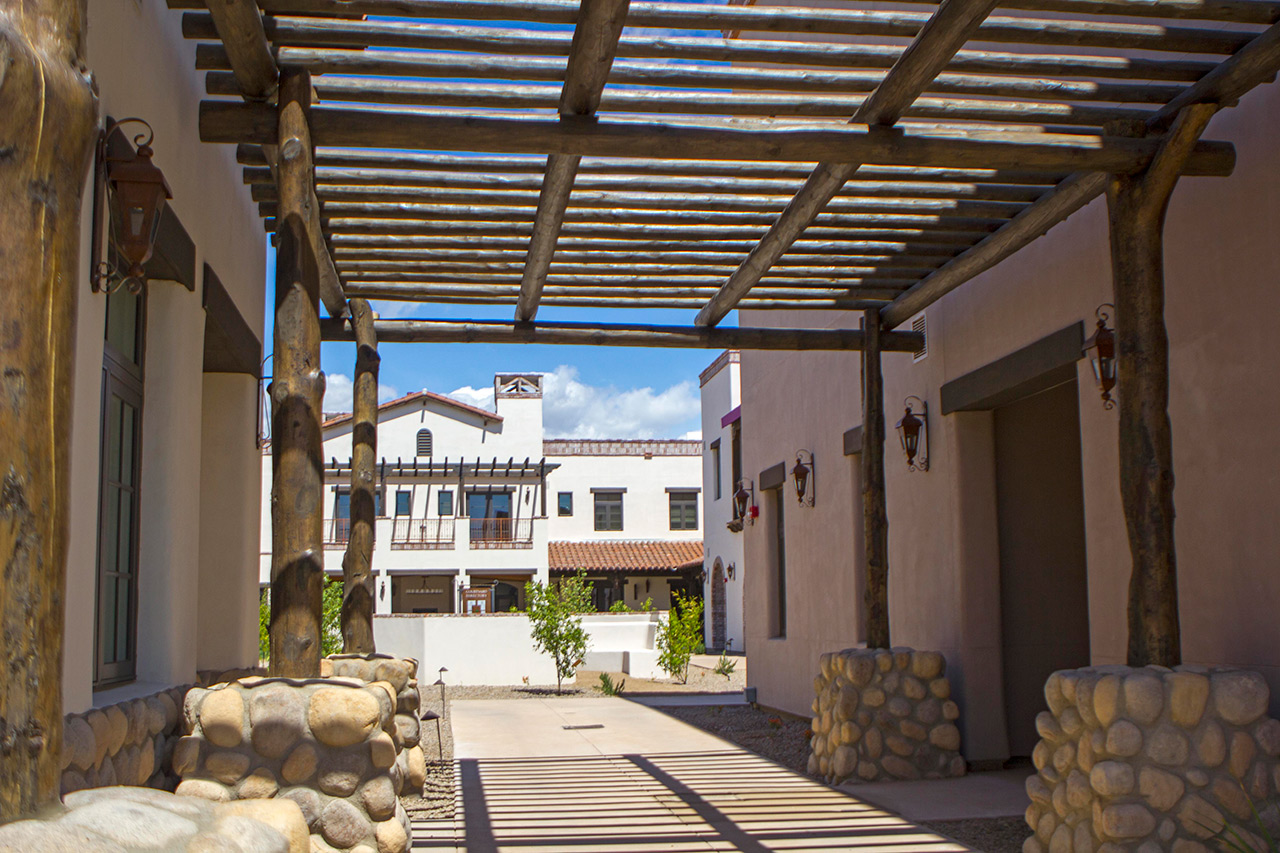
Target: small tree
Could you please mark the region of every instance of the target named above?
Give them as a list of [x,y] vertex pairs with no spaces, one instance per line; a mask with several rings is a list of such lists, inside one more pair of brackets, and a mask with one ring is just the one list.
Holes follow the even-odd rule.
[[573,676],[587,651],[589,636],[582,626],[582,614],[591,610],[592,605],[590,584],[585,580],[585,572],[580,572],[574,576],[562,579],[557,586],[545,585],[538,581],[531,581],[526,584],[527,610],[531,625],[531,634],[536,649],[552,655],[556,668],[557,694],[561,694],[563,679]]
[[343,652],[343,641],[341,629],[341,613],[344,591],[344,584],[342,580],[326,577],[322,593],[322,657]]
[[692,656],[705,650],[703,639],[703,600],[691,596],[685,597],[676,592],[673,596],[673,606],[666,621],[659,625],[656,640],[659,666],[673,678],[678,678],[683,683],[687,683],[688,668]]

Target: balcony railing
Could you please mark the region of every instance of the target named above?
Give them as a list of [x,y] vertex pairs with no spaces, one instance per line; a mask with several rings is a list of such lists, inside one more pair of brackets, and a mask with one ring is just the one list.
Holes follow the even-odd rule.
[[324,520],[324,547],[329,548],[345,548],[350,538],[351,522],[349,518],[330,518]]
[[520,549],[533,547],[533,520],[528,518],[519,519],[501,518],[470,518],[470,548],[475,549]]
[[455,546],[455,519],[451,517],[423,519],[395,518],[393,522],[391,550],[452,550]]

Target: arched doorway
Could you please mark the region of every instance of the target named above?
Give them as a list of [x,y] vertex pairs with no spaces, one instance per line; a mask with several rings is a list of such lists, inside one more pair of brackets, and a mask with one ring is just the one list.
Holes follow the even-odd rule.
[[713,567],[711,582],[711,647],[716,650],[724,650],[726,638],[726,600],[724,568],[720,558],[716,558]]

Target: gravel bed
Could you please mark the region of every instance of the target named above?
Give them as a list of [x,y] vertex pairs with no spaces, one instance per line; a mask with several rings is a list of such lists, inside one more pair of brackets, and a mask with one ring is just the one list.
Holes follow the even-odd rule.
[[1021,853],[1024,841],[1032,834],[1025,821],[1021,816],[950,821],[944,821],[921,823],[927,828],[984,853]]
[[438,739],[436,721],[422,721],[420,744],[427,760],[427,772],[423,794],[407,793],[401,796],[401,801],[412,820],[450,818],[454,816],[456,791],[454,761],[454,749],[450,715],[441,701],[441,697],[437,687],[429,685],[419,687],[421,702],[419,714],[429,710],[442,714],[439,729],[440,735]]
[[808,734],[809,722],[790,717],[778,715],[745,706],[711,706],[658,706],[660,711],[736,744],[797,772],[806,773],[809,750]]

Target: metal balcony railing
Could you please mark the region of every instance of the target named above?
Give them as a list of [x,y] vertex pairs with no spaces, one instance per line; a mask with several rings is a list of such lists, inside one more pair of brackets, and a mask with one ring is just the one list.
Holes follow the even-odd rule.
[[470,518],[470,548],[475,549],[533,548],[533,520],[529,518],[518,519],[502,518]]
[[324,547],[329,548],[341,548],[346,546],[350,538],[351,522],[349,518],[330,518],[324,520]]
[[415,519],[405,518],[395,518],[393,522],[391,550],[450,550],[455,548],[455,518],[444,518]]

